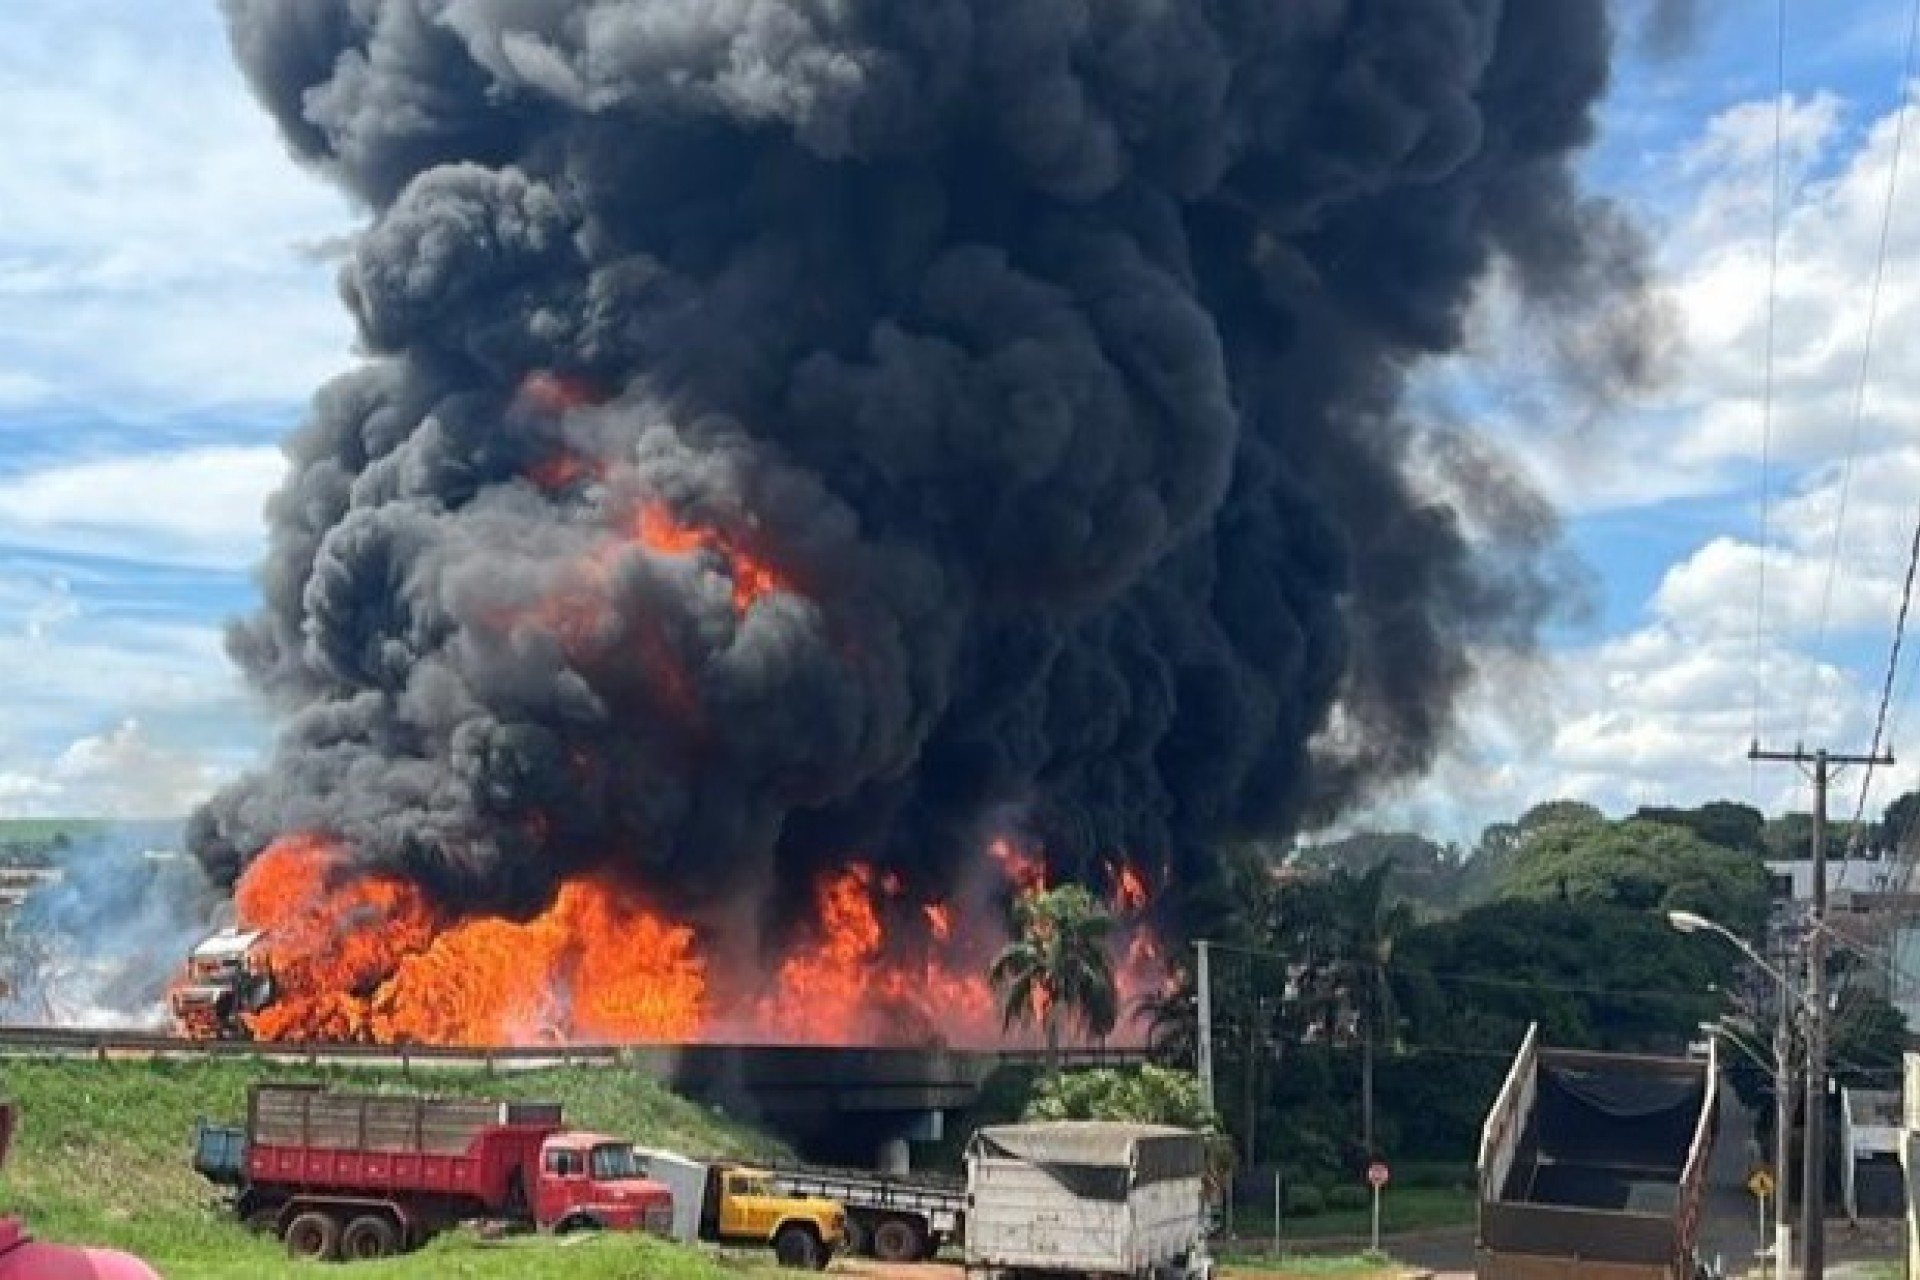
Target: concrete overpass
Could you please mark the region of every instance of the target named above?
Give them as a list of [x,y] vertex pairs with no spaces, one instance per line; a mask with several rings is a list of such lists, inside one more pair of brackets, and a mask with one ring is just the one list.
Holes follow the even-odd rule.
[[[910,1144],[942,1141],[950,1128],[975,1109],[990,1075],[1004,1066],[1039,1066],[1045,1055],[1028,1051],[730,1045],[693,1045],[629,1050],[628,1061],[681,1094],[721,1108],[783,1136],[810,1159],[902,1171],[910,1164]],[[1068,1065],[1125,1065],[1145,1061],[1144,1050],[1133,1049],[1062,1053]]]

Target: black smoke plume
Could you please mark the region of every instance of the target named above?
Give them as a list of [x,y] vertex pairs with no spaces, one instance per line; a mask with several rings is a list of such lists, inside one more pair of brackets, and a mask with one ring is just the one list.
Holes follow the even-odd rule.
[[[1645,286],[1614,210],[1582,194],[1574,171],[1608,75],[1612,29],[1597,0],[224,0],[238,60],[299,157],[363,201],[372,216],[340,278],[369,359],[319,393],[275,500],[261,612],[233,630],[232,652],[284,718],[270,767],[221,793],[194,820],[196,852],[225,881],[278,833],[328,830],[369,866],[403,869],[455,907],[534,911],[572,871],[621,867],[668,907],[716,924],[743,902],[777,921],[822,865],[857,853],[937,890],[978,857],[985,816],[1016,807],[1062,874],[1091,876],[1115,852],[1197,885],[1223,842],[1322,820],[1431,761],[1482,645],[1527,646],[1550,604],[1552,530],[1475,523],[1419,486],[1401,390],[1421,358],[1457,349],[1470,302],[1497,263],[1546,324],[1590,322]],[[648,508],[705,537],[698,547],[660,553],[618,535]],[[744,555],[779,581],[738,608]]]

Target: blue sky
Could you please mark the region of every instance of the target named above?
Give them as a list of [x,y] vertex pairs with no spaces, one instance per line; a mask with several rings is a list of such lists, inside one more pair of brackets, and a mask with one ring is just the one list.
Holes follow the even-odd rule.
[[[1859,748],[1867,738],[1920,485],[1920,149],[1906,146],[1855,460],[1844,473],[1861,365],[1860,336],[1891,165],[1909,6],[1904,0],[1795,1],[1789,5],[1784,125],[1790,182],[1780,257],[1766,539],[1762,540],[1760,432],[1774,104],[1774,6],[1703,4],[1693,49],[1655,60],[1628,41],[1589,170],[1596,185],[1633,209],[1653,240],[1676,344],[1665,383],[1635,403],[1594,408],[1541,381],[1526,335],[1490,286],[1472,350],[1430,377],[1437,400],[1456,397],[1560,506],[1592,587],[1590,611],[1557,627],[1544,659],[1488,655],[1459,740],[1430,778],[1385,802],[1377,814],[1459,833],[1553,795],[1580,795],[1612,809],[1731,796],[1775,808],[1805,801],[1790,771],[1756,772],[1743,758],[1756,718],[1765,737]],[[267,727],[220,652],[221,621],[250,606],[263,500],[281,471],[275,442],[298,421],[311,388],[350,360],[350,325],[333,292],[333,256],[359,214],[288,161],[231,66],[212,0],[10,0],[0,8],[0,120],[7,121],[8,161],[0,175],[0,720],[0,813],[175,813],[260,753]],[[1846,513],[1836,558],[1833,528],[1843,487]],[[1903,765],[1888,782],[1902,789],[1920,775]]]

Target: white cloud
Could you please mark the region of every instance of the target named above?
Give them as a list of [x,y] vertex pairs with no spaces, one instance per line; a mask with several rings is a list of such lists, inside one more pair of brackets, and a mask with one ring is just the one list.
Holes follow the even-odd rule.
[[296,402],[345,362],[350,325],[331,288],[331,269],[297,247],[336,236],[354,221],[343,200],[292,164],[231,64],[212,5],[160,15],[114,0],[22,0],[0,17],[0,118],[10,122],[8,162],[0,172],[0,403],[46,400],[108,408],[118,415],[176,413],[215,404]]
[[[123,819],[180,816],[211,793],[223,779],[222,770],[189,751],[155,742],[137,719],[127,719],[104,733],[75,739],[47,768],[47,783],[67,812]],[[41,793],[32,799],[44,804],[51,798]]]
[[[1759,507],[1774,112],[1771,101],[1743,104],[1707,122],[1699,137],[1676,153],[1666,177],[1696,183],[1694,196],[1660,236],[1662,266],[1689,339],[1672,383],[1649,403],[1624,413],[1554,418],[1567,409],[1509,297],[1491,294],[1477,314],[1477,363],[1455,362],[1436,385],[1442,404],[1473,404],[1559,504],[1575,512],[1645,510],[1649,523],[1676,521],[1673,498],[1710,497],[1720,525],[1663,571],[1635,628],[1551,654],[1518,701],[1511,670],[1483,679],[1464,712],[1462,737],[1431,776],[1381,807],[1382,818],[1413,816],[1458,837],[1554,795],[1587,799],[1616,814],[1647,803],[1690,804],[1723,797],[1752,802],[1771,812],[1810,803],[1802,773],[1745,759],[1750,741],[1860,751],[1872,740],[1886,652],[1920,506],[1920,200],[1906,180],[1920,164],[1908,137],[1855,446],[1865,322],[1893,159],[1894,115],[1848,126],[1848,106],[1830,93],[1791,99],[1783,118],[1790,200],[1780,245],[1766,544],[1751,533]],[[1876,773],[1867,813],[1916,784],[1910,764]],[[1833,812],[1848,817],[1859,800],[1857,769],[1833,792]],[[1914,679],[1897,686],[1890,726],[1895,747]],[[1764,564],[1766,613],[1756,609]],[[1649,197],[1670,208],[1670,190]]]
[[285,462],[278,450],[266,448],[205,448],[160,455],[122,457],[62,465],[0,479],[0,542],[41,551],[108,556],[150,563],[238,570],[256,563],[264,547],[263,502],[284,476]]

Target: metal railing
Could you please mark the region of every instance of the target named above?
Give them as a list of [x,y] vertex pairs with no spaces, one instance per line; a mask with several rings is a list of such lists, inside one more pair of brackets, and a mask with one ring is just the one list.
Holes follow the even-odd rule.
[[[457,1047],[412,1044],[321,1043],[191,1039],[150,1032],[0,1024],[0,1056],[99,1060],[226,1059],[273,1062],[290,1065],[349,1064],[409,1069],[476,1069],[492,1073],[574,1067],[644,1066],[664,1052],[686,1047],[672,1044]],[[1070,1068],[1132,1066],[1149,1061],[1147,1050],[1136,1047],[1087,1047],[1060,1050],[1060,1064]],[[960,1057],[997,1060],[1002,1065],[1038,1066],[1045,1060],[1045,1051],[1032,1049],[954,1049],[927,1045],[923,1051],[944,1052]],[[872,1052],[874,1046],[858,1046],[849,1051]],[[898,1046],[904,1052],[915,1052],[916,1046]]]

